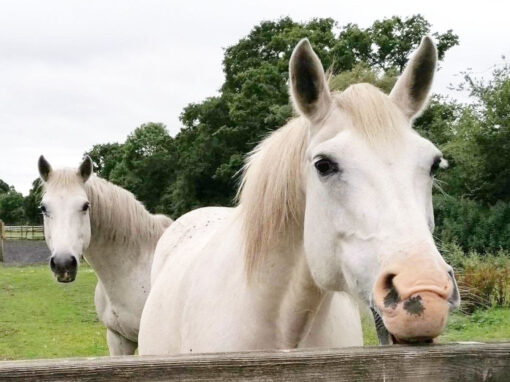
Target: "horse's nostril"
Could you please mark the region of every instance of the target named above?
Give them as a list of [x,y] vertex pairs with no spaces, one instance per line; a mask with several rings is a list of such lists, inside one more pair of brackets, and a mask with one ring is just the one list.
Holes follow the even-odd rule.
[[50,266],[52,270],[56,273],[68,271],[76,271],[78,264],[77,260],[75,256],[69,254],[67,255],[58,254],[51,257],[50,262]]
[[389,273],[383,277],[382,282],[383,288],[384,302],[384,306],[387,308],[395,309],[400,301],[400,297],[398,292],[394,285],[393,281],[396,276],[394,273]]
[[385,289],[389,290],[393,288],[394,288],[393,281],[396,275],[391,273],[387,275],[386,275],[384,279],[384,285]]
[[52,258],[51,256],[50,261],[50,267],[52,271],[55,271],[56,267],[55,261],[53,256]]

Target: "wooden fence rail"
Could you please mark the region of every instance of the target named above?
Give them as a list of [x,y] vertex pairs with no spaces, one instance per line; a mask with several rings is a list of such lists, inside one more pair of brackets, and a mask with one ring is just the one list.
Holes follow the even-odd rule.
[[44,240],[44,226],[4,226],[4,240]]
[[171,380],[188,381],[263,380],[292,381],[485,381],[510,381],[510,343],[490,344],[454,344],[410,347],[404,346],[371,347],[328,350],[297,350],[285,352],[256,352],[182,355],[178,356],[111,357],[25,361],[0,361],[0,381],[68,381],[72,380],[95,381],[156,381]]

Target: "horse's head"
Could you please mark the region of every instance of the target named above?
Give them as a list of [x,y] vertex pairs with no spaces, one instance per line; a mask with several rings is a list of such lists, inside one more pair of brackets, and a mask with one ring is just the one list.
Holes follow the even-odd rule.
[[44,229],[46,242],[51,252],[50,267],[59,282],[73,282],[76,276],[80,257],[89,246],[91,234],[89,211],[90,204],[85,191],[84,185],[92,173],[92,160],[87,156],[77,170],[65,169],[53,170],[47,160],[41,155],[38,164],[40,176],[44,183],[44,193],[40,207],[44,217]]
[[434,224],[432,201],[433,172],[447,165],[440,151],[429,141],[418,135],[411,127],[412,121],[425,105],[435,70],[437,57],[436,49],[430,38],[425,37],[389,96],[368,84],[355,84],[340,94],[330,93],[321,63],[307,40],[301,41],[295,49],[290,61],[290,84],[292,97],[298,110],[309,122],[310,135],[303,166],[303,184],[306,200],[304,228],[304,245],[308,263],[315,281],[320,287],[330,290],[349,290],[355,292],[381,315],[385,326],[397,341],[429,340],[439,335],[445,326],[450,308],[459,306],[459,297],[452,269],[443,259],[436,247],[432,235]]

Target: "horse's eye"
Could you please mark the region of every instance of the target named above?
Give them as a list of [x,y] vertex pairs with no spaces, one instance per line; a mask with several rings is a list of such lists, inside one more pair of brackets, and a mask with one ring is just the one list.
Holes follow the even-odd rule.
[[90,205],[89,201],[88,203],[87,201],[82,207],[82,211],[85,212],[89,209]]
[[322,158],[320,159],[314,163],[315,168],[316,168],[320,175],[325,176],[334,173],[338,172],[338,165],[334,162],[331,160],[327,158]]
[[41,212],[46,215],[47,213],[47,209],[45,205],[40,205],[40,207],[39,207]]
[[436,173],[438,169],[443,167],[442,164],[443,158],[441,157],[436,157],[431,167],[430,174],[432,176]]

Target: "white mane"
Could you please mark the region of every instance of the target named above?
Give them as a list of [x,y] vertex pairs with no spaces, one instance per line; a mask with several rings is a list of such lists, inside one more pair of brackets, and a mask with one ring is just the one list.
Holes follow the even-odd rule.
[[146,210],[142,203],[138,201],[132,193],[92,174],[85,185],[74,169],[59,169],[51,172],[48,180],[44,185],[45,192],[60,190],[71,191],[75,186],[84,188],[90,203],[90,214],[92,237],[127,244],[140,242],[140,240],[156,241],[173,220],[163,215],[153,215]]

